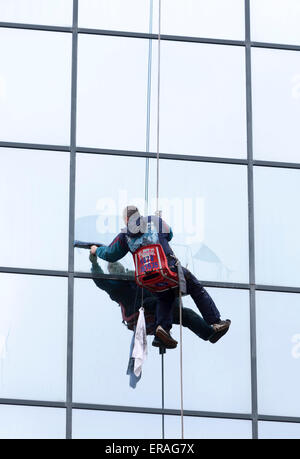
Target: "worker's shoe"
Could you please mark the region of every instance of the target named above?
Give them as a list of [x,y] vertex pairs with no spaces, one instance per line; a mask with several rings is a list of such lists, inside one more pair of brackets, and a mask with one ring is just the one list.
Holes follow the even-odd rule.
[[213,344],[220,340],[228,331],[230,327],[231,323],[231,321],[227,319],[226,321],[220,321],[212,326],[212,327],[214,331],[209,340]]
[[[172,337],[170,333],[165,330],[159,325],[156,330],[156,331],[154,342],[158,342],[155,340],[159,340],[165,348],[169,349],[173,349],[177,347],[178,342],[174,339]],[[159,347],[161,346],[156,346]]]

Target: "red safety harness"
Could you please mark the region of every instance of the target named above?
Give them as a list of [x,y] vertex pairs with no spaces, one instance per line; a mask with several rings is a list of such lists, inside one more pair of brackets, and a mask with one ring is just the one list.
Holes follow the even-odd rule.
[[177,273],[170,270],[166,256],[162,247],[160,244],[154,244],[139,248],[133,255],[135,266],[135,278],[137,284],[153,292],[162,292],[178,286],[179,282]]

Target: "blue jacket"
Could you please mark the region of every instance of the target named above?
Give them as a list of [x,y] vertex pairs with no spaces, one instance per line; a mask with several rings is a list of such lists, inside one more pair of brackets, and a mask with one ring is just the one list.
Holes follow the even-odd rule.
[[121,259],[129,252],[133,253],[141,247],[153,244],[159,243],[162,247],[168,259],[169,266],[174,266],[176,260],[171,257],[174,255],[169,243],[173,236],[172,230],[160,217],[152,216],[147,217],[140,217],[135,221],[129,220],[128,226],[121,231],[111,243],[109,246],[104,246],[98,247],[96,252],[98,257],[110,262],[115,262]]

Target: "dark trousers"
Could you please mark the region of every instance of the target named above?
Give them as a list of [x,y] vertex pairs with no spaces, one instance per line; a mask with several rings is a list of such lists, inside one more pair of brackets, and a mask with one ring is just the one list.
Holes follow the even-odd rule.
[[[217,323],[220,319],[220,314],[213,300],[196,277],[188,270],[182,267],[186,282],[187,292],[192,298],[195,303],[205,322],[209,325]],[[164,329],[168,331],[171,329],[173,320],[173,312],[176,298],[178,297],[178,289],[170,289],[170,290],[163,292],[157,294],[156,326],[161,325]]]
[[[213,333],[213,329],[212,326],[207,324],[202,317],[190,308],[182,307],[182,323],[183,327],[187,327],[201,339],[207,341]],[[179,304],[177,303],[173,310],[173,324],[180,325],[180,313]]]

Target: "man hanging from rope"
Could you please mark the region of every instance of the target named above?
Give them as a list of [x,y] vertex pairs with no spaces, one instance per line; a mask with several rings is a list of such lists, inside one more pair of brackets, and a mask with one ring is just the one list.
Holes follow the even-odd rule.
[[[172,229],[160,217],[154,216],[145,217],[141,216],[137,207],[133,206],[128,206],[124,209],[123,216],[126,227],[119,233],[109,246],[91,246],[91,255],[95,255],[109,262],[116,262],[125,256],[128,252],[135,253],[140,247],[155,244],[160,244],[167,258],[168,264],[171,270],[176,272],[176,258],[169,244],[173,236]],[[216,343],[230,328],[231,320],[221,321],[220,314],[213,300],[195,276],[186,268],[182,268],[186,283],[187,293],[191,296],[207,324],[211,325],[213,332],[209,339],[211,343]],[[155,333],[153,345],[158,346],[161,344],[167,348],[171,349],[176,347],[178,343],[171,335],[170,331],[172,327],[174,301],[178,293],[178,289],[170,289],[156,294],[157,298]]]

